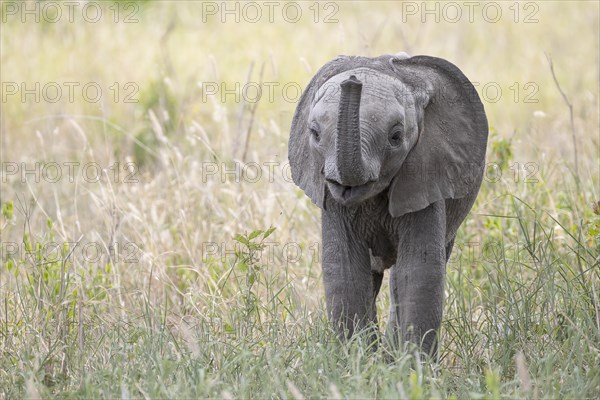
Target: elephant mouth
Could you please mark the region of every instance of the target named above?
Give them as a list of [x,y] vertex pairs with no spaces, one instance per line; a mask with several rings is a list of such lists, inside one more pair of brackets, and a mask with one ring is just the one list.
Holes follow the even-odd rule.
[[355,204],[367,198],[370,192],[374,182],[370,181],[362,185],[354,186],[349,186],[343,185],[333,181],[328,181],[327,184],[330,192],[336,201],[346,206]]

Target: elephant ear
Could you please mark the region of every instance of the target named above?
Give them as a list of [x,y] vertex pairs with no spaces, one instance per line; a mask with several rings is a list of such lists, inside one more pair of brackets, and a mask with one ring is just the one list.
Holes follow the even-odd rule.
[[407,86],[411,96],[414,100],[419,132],[417,142],[409,153],[398,173],[391,182],[389,193],[389,211],[392,216],[396,217],[423,209],[434,202],[444,199],[455,199],[478,192],[483,175],[488,133],[488,126],[484,108],[474,87],[459,69],[449,62],[439,58],[424,56],[417,56],[406,59],[391,58],[389,62],[396,76]]
[[316,205],[323,209],[325,202],[325,183],[323,173],[324,161],[319,159],[309,145],[310,133],[308,127],[308,119],[317,90],[330,78],[340,73],[360,66],[365,63],[365,58],[361,57],[339,56],[323,66],[316,74],[305,89],[296,108],[292,121],[288,149],[288,156],[291,168],[292,179]]

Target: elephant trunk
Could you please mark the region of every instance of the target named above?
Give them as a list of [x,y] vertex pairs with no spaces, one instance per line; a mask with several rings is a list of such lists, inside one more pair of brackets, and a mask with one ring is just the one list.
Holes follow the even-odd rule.
[[360,104],[362,88],[362,83],[353,75],[340,84],[341,88],[341,95],[339,107],[336,143],[336,160],[341,185],[350,186],[358,186],[366,182],[366,172],[362,156],[360,130]]

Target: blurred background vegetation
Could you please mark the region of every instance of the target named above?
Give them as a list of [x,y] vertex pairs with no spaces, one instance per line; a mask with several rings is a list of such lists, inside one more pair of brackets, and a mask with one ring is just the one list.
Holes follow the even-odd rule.
[[[2,258],[0,268],[0,399],[27,396],[117,397],[442,397],[595,397],[600,394],[598,310],[600,236],[599,185],[599,6],[597,2],[479,2],[475,4],[432,2],[282,2],[116,1],[65,3],[64,2],[2,2],[0,45],[2,179],[0,185]],[[289,128],[299,94],[319,67],[339,54],[373,56],[400,52],[439,56],[455,63],[476,86],[486,109],[490,126],[487,175],[477,202],[460,232],[449,270],[441,365],[414,363],[414,353],[402,354],[395,365],[365,353],[364,342],[337,345],[324,320],[319,257],[320,219],[318,210],[290,180],[286,165]],[[48,163],[59,163],[63,176],[55,181],[42,173]],[[384,289],[378,303],[384,328],[389,299]],[[82,252],[83,243],[93,243],[97,256]],[[40,167],[39,177],[22,172]]]

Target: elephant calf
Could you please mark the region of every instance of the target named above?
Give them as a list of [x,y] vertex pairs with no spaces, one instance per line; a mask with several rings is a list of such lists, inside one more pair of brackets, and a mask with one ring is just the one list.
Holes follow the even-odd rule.
[[482,181],[488,132],[487,121],[483,106],[473,86],[457,67],[443,59],[426,56],[386,55],[375,58],[341,56],[324,65],[313,78],[301,97],[292,122],[289,146],[289,157],[293,180],[322,211],[323,275],[328,315],[341,336],[352,335],[356,330],[376,322],[375,300],[380,288],[384,271],[390,268],[391,309],[387,334],[393,343],[410,341],[419,345],[424,352],[435,354],[437,346],[436,336],[442,317],[445,270],[457,230],[472,206]]

